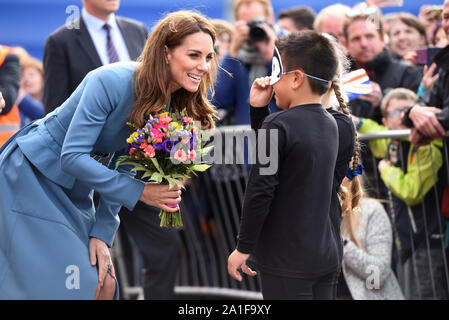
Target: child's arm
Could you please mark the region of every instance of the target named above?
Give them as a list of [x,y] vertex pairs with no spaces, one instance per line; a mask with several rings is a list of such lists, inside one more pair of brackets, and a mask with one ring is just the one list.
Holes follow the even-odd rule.
[[[265,121],[261,128],[266,130],[265,140],[260,140],[261,135],[259,135],[258,146],[263,143],[267,146],[267,154],[276,155],[277,167],[277,171],[273,174],[266,174],[263,169],[273,164],[261,164],[258,156],[256,163],[252,166],[249,179],[245,193],[241,220],[240,231],[238,237],[237,249],[243,253],[251,253],[254,248],[266,217],[269,213],[270,207],[275,195],[275,192],[279,183],[279,174],[282,148],[285,140],[285,135],[284,131],[272,122]],[[277,141],[270,141],[271,137],[270,133],[271,129],[277,131]],[[270,157],[272,161],[274,157]]]
[[[356,127],[356,130],[360,133],[369,133],[383,131],[389,130],[384,126],[379,124],[375,121],[370,119],[364,118],[360,118],[352,116]],[[384,158],[387,152],[388,146],[392,139],[376,139],[374,140],[369,140],[368,144],[375,158],[381,159]]]
[[404,173],[401,168],[388,165],[381,168],[381,177],[385,184],[391,191],[396,196],[410,206],[416,205],[422,202],[425,196],[438,180],[438,171],[441,167],[443,162],[440,147],[442,147],[442,141],[438,139],[432,141],[429,145],[418,147],[412,145],[407,161],[407,173]]
[[256,107],[250,106],[250,117],[251,127],[253,130],[257,130],[261,128],[262,124],[265,119],[270,113],[269,107],[268,105],[264,107]]
[[250,112],[251,128],[256,131],[261,128],[262,124],[266,117],[270,114],[269,105],[271,99],[273,95],[273,87],[269,84],[270,80],[270,77],[265,77],[261,78],[258,78],[254,81],[250,91],[249,101],[250,105]]
[[[279,170],[281,150],[285,140],[285,132],[271,122],[265,122],[262,125],[261,130],[265,129],[267,132],[263,141],[258,138],[258,147],[262,142],[267,146],[268,154],[277,156],[277,171],[272,174],[264,174],[263,168],[273,164],[270,163],[266,165],[260,163],[258,156],[256,163],[252,166],[248,183],[246,188],[243,206],[239,233],[237,239],[236,251],[235,249],[228,259],[228,272],[235,280],[242,281],[242,277],[238,271],[239,269],[248,274],[254,276],[256,273],[247,267],[246,262],[250,255],[254,250],[265,220],[268,214],[279,183],[279,178],[278,174]],[[275,141],[271,141],[270,129],[278,133]]]

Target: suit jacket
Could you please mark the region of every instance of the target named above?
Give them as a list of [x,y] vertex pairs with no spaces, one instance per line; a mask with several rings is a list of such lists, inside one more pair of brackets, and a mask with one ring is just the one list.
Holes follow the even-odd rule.
[[20,80],[21,76],[19,60],[17,56],[9,53],[6,57],[3,63],[0,67],[0,92],[1,92],[6,104],[0,115],[8,114],[15,103],[20,85]]
[[[46,114],[58,107],[67,99],[81,82],[88,72],[101,66],[102,63],[83,19],[81,17],[71,27],[64,26],[55,31],[47,38],[44,49],[44,89],[43,102]],[[125,42],[131,59],[136,60],[140,55],[148,36],[148,31],[146,27],[143,23],[130,19],[116,16],[116,20]],[[73,27],[79,24],[79,28]]]

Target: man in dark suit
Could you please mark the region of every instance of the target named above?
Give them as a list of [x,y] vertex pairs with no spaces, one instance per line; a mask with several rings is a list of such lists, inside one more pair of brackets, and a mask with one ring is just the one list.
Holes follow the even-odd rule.
[[113,1],[111,6],[111,1],[103,0],[84,0],[82,14],[80,18],[71,25],[63,26],[51,34],[46,41],[44,51],[44,78],[45,82],[43,102],[47,114],[52,111],[63,103],[76,88],[88,72],[110,62],[104,59],[101,49],[101,33],[106,39],[106,31],[101,29],[106,22],[113,23],[117,28],[112,27],[111,33],[117,32],[117,39],[124,41],[125,47],[120,47],[120,43],[114,43],[120,56],[122,50],[124,58],[118,60],[136,60],[140,55],[148,35],[148,30],[143,23],[126,18],[115,16],[114,12],[118,9],[119,1]]
[[[148,36],[148,30],[143,23],[127,18],[119,17],[114,14],[118,9],[120,4],[120,0],[83,0],[83,6],[81,17],[69,25],[64,26],[55,31],[47,38],[44,50],[44,95],[43,100],[46,113],[50,112],[61,105],[73,92],[89,71],[106,64],[119,61],[136,60],[140,55]],[[129,212],[125,207],[119,213],[121,223],[119,231],[122,239],[121,243],[128,256],[130,248],[127,236],[132,239],[142,257],[144,270],[143,283],[145,299],[169,299],[174,298],[174,285],[176,277],[179,241],[177,231],[159,227],[158,210],[139,201],[133,211]],[[131,259],[127,256],[126,265]]]

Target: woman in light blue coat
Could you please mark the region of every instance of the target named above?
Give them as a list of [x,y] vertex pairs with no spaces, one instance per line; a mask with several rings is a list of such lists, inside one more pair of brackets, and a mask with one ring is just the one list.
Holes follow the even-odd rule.
[[[203,129],[213,127],[214,108],[207,99],[208,90],[212,85],[216,70],[216,63],[213,51],[215,36],[212,25],[201,14],[185,11],[170,14],[159,22],[148,39],[139,63],[118,63],[102,67],[89,73],[70,98],[52,113],[22,129],[0,149],[0,299],[91,299],[95,297],[112,297],[115,290],[109,295],[107,284],[111,282],[114,272],[108,248],[112,246],[119,223],[118,212],[122,205],[132,210],[138,200],[171,212],[179,210],[166,204],[177,204],[181,201],[179,188],[169,190],[168,186],[141,182],[127,172],[113,170],[98,161],[101,155],[123,151],[130,131],[125,122],[130,121],[142,127],[148,117],[163,111],[171,96],[171,111],[179,111],[186,108],[189,115],[202,123]],[[101,196],[96,210],[92,199],[94,189]]]

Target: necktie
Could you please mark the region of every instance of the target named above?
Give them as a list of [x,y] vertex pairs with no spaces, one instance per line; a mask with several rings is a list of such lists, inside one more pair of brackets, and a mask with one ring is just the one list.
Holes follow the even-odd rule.
[[103,27],[104,30],[105,28],[107,35],[107,50],[109,61],[109,63],[113,63],[119,61],[119,59],[118,55],[111,38],[110,31],[110,25],[106,24]]

